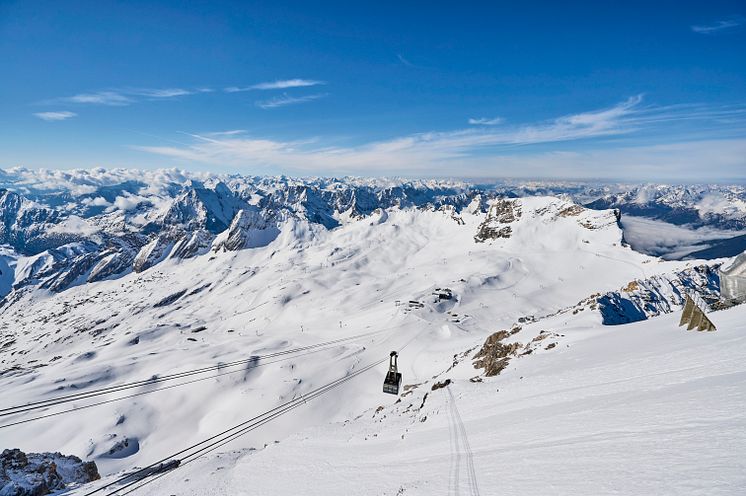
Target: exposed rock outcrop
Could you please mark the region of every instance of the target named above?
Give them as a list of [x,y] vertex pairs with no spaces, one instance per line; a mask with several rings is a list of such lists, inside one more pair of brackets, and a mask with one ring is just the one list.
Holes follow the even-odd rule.
[[42,496],[68,488],[69,485],[85,483],[100,479],[100,475],[95,462],[83,462],[80,458],[73,456],[65,456],[60,453],[31,453],[27,454],[17,449],[5,449],[0,456],[0,496]]
[[684,303],[686,293],[697,294],[707,302],[716,302],[719,298],[719,276],[717,270],[718,265],[700,265],[670,274],[655,275],[650,278],[632,281],[619,291],[609,292],[597,298],[598,306],[603,318],[603,323],[609,325],[626,323],[644,320],[650,317],[679,310]]
[[490,207],[485,219],[480,225],[474,239],[478,243],[501,238],[510,238],[512,234],[512,228],[508,225],[516,221],[521,215],[521,210],[519,200],[513,200],[501,199],[493,202]]
[[486,376],[493,376],[497,375],[508,366],[510,359],[516,355],[523,345],[519,342],[507,343],[502,342],[513,333],[506,330],[502,330],[494,333],[488,337],[483,346],[474,357],[474,368],[483,368]]

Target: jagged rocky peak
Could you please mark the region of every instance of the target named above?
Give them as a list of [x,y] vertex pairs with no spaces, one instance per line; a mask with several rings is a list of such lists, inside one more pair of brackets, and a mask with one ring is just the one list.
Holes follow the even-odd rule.
[[62,245],[75,238],[62,231],[55,231],[52,227],[65,219],[66,215],[59,211],[42,206],[14,192],[6,190],[0,190],[0,244],[6,244],[12,246],[18,251],[25,254],[33,254]]
[[25,453],[18,449],[5,449],[0,456],[0,495],[7,496],[42,496],[69,489],[71,485],[81,484],[101,479],[95,462],[83,462],[80,458],[73,456],[65,456],[60,453]]
[[217,236],[213,243],[213,251],[234,251],[242,249],[258,247],[267,245],[278,236],[280,231],[276,224],[267,220],[257,208],[247,208],[237,213],[230,225],[229,229]]
[[173,199],[171,204],[161,217],[160,221],[163,225],[179,227],[186,230],[195,229],[204,229],[214,234],[221,232],[227,228],[237,211],[247,205],[222,182],[218,182],[210,187],[199,181],[191,180],[181,193]]
[[293,216],[315,224],[320,224],[329,229],[336,228],[340,224],[335,217],[335,202],[338,198],[338,191],[322,190],[315,186],[309,185],[295,185],[284,190],[277,190],[271,194],[263,205],[268,210],[274,212],[287,211]]
[[158,235],[148,243],[142,247],[136,256],[133,263],[133,270],[139,273],[155,265],[167,257],[178,240],[184,236],[183,232],[175,231],[168,231]]
[[519,200],[509,199],[498,199],[491,203],[485,220],[481,223],[474,238],[476,242],[484,242],[488,240],[493,240],[501,238],[510,238],[512,231],[510,224],[516,221],[521,215],[521,205]]

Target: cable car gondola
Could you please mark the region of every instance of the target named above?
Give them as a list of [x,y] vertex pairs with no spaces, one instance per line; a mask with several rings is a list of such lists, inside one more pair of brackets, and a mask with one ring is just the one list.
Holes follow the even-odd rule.
[[402,375],[398,371],[397,362],[398,354],[395,350],[390,353],[390,359],[389,370],[385,378],[383,385],[383,392],[391,394],[398,395],[402,380]]

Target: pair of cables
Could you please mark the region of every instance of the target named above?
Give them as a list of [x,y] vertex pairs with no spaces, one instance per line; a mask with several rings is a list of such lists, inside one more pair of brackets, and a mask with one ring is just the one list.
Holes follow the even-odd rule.
[[[386,362],[390,358],[386,357],[369,364],[358,370],[280,405],[199,442],[170,455],[134,472],[121,477],[81,496],[91,496],[119,484],[125,484],[105,494],[104,496],[125,496],[183,467],[205,455],[257,428],[323,395],[362,374]],[[398,349],[398,353],[410,345],[414,340],[426,331],[428,327],[424,327]]]
[[[83,496],[91,496],[120,484],[124,485],[109,492],[104,496],[124,495],[128,494],[163,477],[257,428],[280,417],[301,406],[339,387],[366,372],[386,362],[388,357],[371,363],[339,379],[333,381],[233,426],[190,446],[174,453],[134,472],[123,476],[105,485],[84,494]],[[156,475],[150,479],[146,477]]]
[[[0,425],[0,429],[60,415],[105,404],[128,399],[152,393],[216,378],[221,376],[243,372],[248,369],[296,358],[326,350],[336,345],[365,338],[388,331],[388,328],[338,339],[262,355],[253,355],[248,358],[150,378],[56,397],[0,409],[0,419],[24,413],[38,411],[61,405],[78,402],[118,393],[131,391],[140,388],[147,388],[146,390],[100,401],[76,406],[67,409],[14,421]],[[166,385],[163,385],[181,379],[189,379],[184,381]],[[219,373],[204,376],[212,371]]]

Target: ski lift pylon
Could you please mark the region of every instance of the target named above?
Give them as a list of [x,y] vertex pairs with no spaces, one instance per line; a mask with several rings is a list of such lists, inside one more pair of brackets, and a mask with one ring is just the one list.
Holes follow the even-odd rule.
[[402,375],[398,371],[398,362],[397,364],[398,354],[395,350],[390,353],[389,370],[385,378],[383,385],[383,392],[391,394],[398,395],[402,380]]

